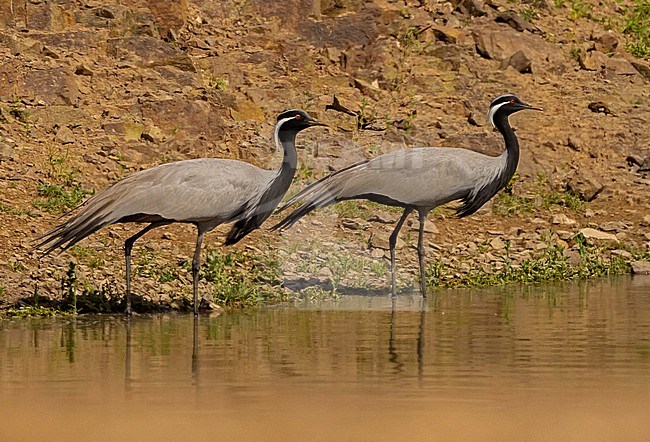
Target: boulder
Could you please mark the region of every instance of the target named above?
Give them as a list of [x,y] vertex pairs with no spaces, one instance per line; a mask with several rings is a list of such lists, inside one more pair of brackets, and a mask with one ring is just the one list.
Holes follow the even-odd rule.
[[594,174],[586,170],[576,170],[570,175],[568,177],[566,181],[566,189],[579,196],[583,201],[593,201],[604,188],[604,186]]
[[649,64],[639,60],[633,60],[635,61],[631,61],[631,64],[644,79],[650,81],[650,66]]
[[592,39],[595,41],[595,49],[606,54],[611,54],[615,52],[618,46],[618,40],[611,32],[607,32],[597,36]]
[[459,11],[464,14],[476,17],[479,17],[487,15],[484,3],[480,0],[461,0],[456,8]]
[[531,66],[533,61],[521,50],[516,52],[510,56],[502,60],[500,67],[503,70],[509,67],[513,68],[517,71],[521,73],[531,73],[532,71]]
[[590,243],[597,243],[618,244],[619,241],[616,235],[610,233],[604,232],[591,228],[584,228],[578,232]]
[[519,16],[511,11],[501,13],[496,17],[495,21],[499,23],[505,23],[517,31],[521,32],[526,31],[533,32],[537,30],[536,28]]
[[472,30],[472,34],[477,52],[483,57],[499,61],[509,58],[519,51],[534,64],[536,73],[540,71],[546,71],[559,74],[567,70],[566,58],[557,45],[550,44],[538,36],[519,32],[495,24],[478,26]]
[[650,262],[648,261],[636,261],[631,263],[632,272],[633,274],[637,274],[650,275]]
[[580,66],[583,70],[594,71],[598,71],[602,70],[605,66],[608,60],[607,55],[599,51],[588,51],[580,54],[578,58],[578,62]]
[[[373,232],[370,237],[369,244],[372,249],[378,248],[384,250],[389,250],[389,242],[390,232]],[[405,242],[398,236],[396,243],[396,249],[401,249],[405,246]]]

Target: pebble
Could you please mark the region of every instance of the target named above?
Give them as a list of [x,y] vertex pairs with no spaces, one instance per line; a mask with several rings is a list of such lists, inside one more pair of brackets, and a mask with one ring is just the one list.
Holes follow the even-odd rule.
[[506,246],[505,242],[500,238],[496,237],[497,238],[493,238],[490,242],[490,246],[494,249],[497,250],[501,250],[505,248]]
[[557,214],[552,216],[551,223],[556,225],[560,224],[561,225],[572,225],[576,224],[576,221],[568,217],[567,215],[563,214]]
[[618,232],[627,228],[627,224],[625,222],[619,221],[609,221],[611,222],[606,222],[602,223],[599,225],[599,229],[602,230],[606,232]]

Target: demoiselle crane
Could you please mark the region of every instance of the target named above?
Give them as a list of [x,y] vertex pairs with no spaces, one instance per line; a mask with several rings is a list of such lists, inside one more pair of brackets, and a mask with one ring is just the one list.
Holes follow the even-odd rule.
[[132,174],[95,195],[82,204],[80,212],[63,223],[37,238],[36,246],[46,254],[58,249],[64,251],[103,227],[118,223],[136,222],[149,224],[124,242],[126,268],[126,313],[131,315],[131,251],[135,241],[152,229],[174,223],[191,223],[197,227],[198,233],[192,263],[194,314],[198,314],[198,283],[201,246],[204,234],[222,224],[234,223],[226,238],[225,245],[234,244],[261,225],[270,215],[288,190],[296,171],[297,163],[295,140],[298,132],[313,126],[325,126],[301,110],[288,110],[277,117],[273,139],[278,150],[283,149],[283,162],[278,170],[265,170],[242,161],[214,158],[194,159],[164,164]]
[[312,210],[325,207],[344,200],[363,199],[391,206],[403,207],[404,211],[389,238],[391,269],[391,294],[395,297],[395,246],[398,234],[408,215],[415,210],[419,213],[419,234],[417,247],[420,271],[420,290],[426,298],[426,280],[424,262],[423,235],[427,213],[437,206],[457,200],[463,202],[456,210],[457,217],[464,217],[474,213],[505,186],[515,173],[519,158],[519,144],[508,118],[511,114],[525,109],[542,110],[522,102],[518,97],[509,94],[496,97],[489,106],[488,121],[504,136],[505,150],[500,156],[494,157],[461,148],[415,148],[391,152],[350,166],[335,172],[312,184],[300,192],[279,208],[278,212],[299,201],[301,205],[271,229],[287,229]]

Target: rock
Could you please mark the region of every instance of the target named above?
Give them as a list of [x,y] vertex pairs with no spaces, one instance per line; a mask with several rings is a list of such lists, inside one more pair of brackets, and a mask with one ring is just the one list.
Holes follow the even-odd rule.
[[505,249],[506,245],[506,243],[502,240],[500,238],[496,237],[497,238],[493,238],[490,242],[490,246],[495,250],[501,250]]
[[66,126],[62,126],[57,132],[54,139],[62,144],[70,144],[75,142],[76,138],[70,128]]
[[154,143],[160,143],[164,141],[165,137],[162,131],[158,127],[154,126],[149,126],[140,134],[140,138],[146,141]]
[[379,259],[377,258],[382,258],[385,256],[385,252],[381,249],[377,248],[374,248],[371,252],[371,256],[374,258]]
[[369,217],[368,220],[370,222],[377,222],[385,224],[394,224],[397,222],[397,218],[396,218],[387,212],[382,211],[378,211]]
[[75,74],[78,75],[86,76],[90,76],[94,75],[93,71],[88,68],[85,65],[81,64],[83,65],[79,65],[75,70]]
[[644,215],[641,222],[640,223],[641,226],[650,226],[650,214],[646,214],[648,215]]
[[649,172],[650,170],[650,156],[649,156],[645,158],[643,162],[639,167],[638,172]]
[[178,48],[159,39],[144,35],[119,38],[114,38],[108,39],[106,52],[108,56],[119,60],[128,59],[135,59],[137,65],[146,68],[154,68],[166,66],[170,66],[179,70],[194,73],[196,69],[190,56]]
[[574,234],[572,232],[564,230],[559,230],[556,232],[559,238],[565,241],[569,240],[574,237]]
[[618,46],[618,40],[612,33],[608,32],[600,35],[594,38],[595,42],[595,49],[606,54],[610,54],[615,52]]
[[364,95],[372,98],[377,101],[381,95],[381,90],[375,82],[371,83],[354,77],[353,82],[353,86],[359,90]]
[[614,244],[618,244],[619,240],[616,236],[610,233],[603,232],[592,228],[583,228],[579,232],[587,241],[591,243],[598,242]]
[[612,250],[611,253],[612,256],[618,256],[628,260],[632,258],[633,256],[631,253],[625,250],[615,249],[617,250]]
[[637,166],[641,166],[645,163],[646,159],[650,165],[650,157],[644,159],[641,155],[640,153],[630,153],[626,158],[628,165],[632,166],[636,165]]
[[601,52],[597,51],[587,51],[579,55],[578,60],[580,66],[583,70],[594,71],[598,71],[602,70],[605,66],[608,60],[607,55]]
[[534,64],[535,73],[545,72],[560,74],[568,69],[564,54],[556,46],[546,42],[538,37],[530,34],[523,34],[512,29],[506,29],[498,25],[486,25],[473,28],[472,33],[476,50],[482,57],[501,61],[520,51]]
[[639,60],[633,60],[632,62],[631,60],[631,65],[636,69],[639,74],[647,80],[650,81],[650,65],[647,63],[643,62]]
[[[424,233],[427,234],[437,234],[439,233],[439,229],[437,227],[433,222],[428,219],[425,220]],[[419,222],[413,222],[410,228],[411,231],[419,231]]]
[[635,261],[631,263],[632,272],[633,274],[637,274],[650,275],[650,261]]
[[590,102],[587,107],[593,112],[598,113],[603,113],[607,115],[613,114],[607,104],[601,101],[597,101],[595,102]]
[[322,279],[327,279],[332,278],[333,274],[332,270],[327,267],[323,267],[317,272],[316,277]]
[[[37,101],[41,100],[49,105],[64,105],[68,106],[77,104],[81,94],[77,82],[71,72],[63,68],[57,68],[47,69],[32,70],[26,73],[13,72],[14,77],[13,81],[8,81],[12,86],[11,94],[6,95],[19,96]],[[0,94],[4,93],[2,84],[0,86]]]
[[432,25],[431,29],[436,38],[437,41],[439,41],[450,44],[457,44],[463,34],[459,29],[443,26]]
[[352,219],[343,219],[341,222],[341,226],[344,228],[352,230],[358,230],[362,229],[362,226],[360,222],[356,220]]
[[476,17],[479,17],[487,15],[484,4],[479,0],[461,0],[456,8],[459,11],[464,14],[469,15]]
[[568,147],[576,151],[580,151],[584,149],[585,144],[584,140],[579,136],[575,135],[569,135],[567,142]]
[[514,29],[520,32],[527,31],[532,32],[537,30],[536,28],[519,16],[513,12],[509,11],[502,13],[498,14],[494,21],[501,23],[505,23]]
[[236,102],[236,110],[231,108],[231,114],[232,118],[236,121],[245,121],[250,120],[262,122],[265,121],[265,117],[264,113],[260,107],[256,105],[252,102],[247,100],[242,100]]
[[16,150],[12,147],[8,145],[4,144],[0,144],[0,162],[13,160],[15,158]]
[[577,266],[581,264],[582,258],[578,250],[572,249],[565,249],[563,252],[564,256],[566,257],[567,263],[573,266]]
[[[371,248],[376,248],[384,250],[389,250],[389,241],[390,233],[386,232],[373,232],[370,237],[369,244]],[[398,236],[395,248],[398,249],[402,249],[405,245],[404,241]]]
[[621,57],[612,57],[607,59],[605,63],[605,67],[608,72],[612,72],[618,75],[624,75],[629,76],[638,75],[639,73],[629,61]]
[[591,172],[584,170],[576,170],[566,179],[566,189],[579,196],[583,201],[593,201],[604,188],[603,184]]
[[500,69],[504,70],[508,67],[513,67],[517,71],[521,73],[531,73],[532,71],[531,66],[533,61],[521,50],[516,52],[507,58],[503,59],[500,65]]
[[606,232],[619,232],[628,228],[625,222],[619,221],[609,221],[611,222],[607,222],[601,223],[598,228]]
[[575,225],[576,221],[568,217],[567,215],[563,214],[557,214],[552,216],[551,223],[557,225]]

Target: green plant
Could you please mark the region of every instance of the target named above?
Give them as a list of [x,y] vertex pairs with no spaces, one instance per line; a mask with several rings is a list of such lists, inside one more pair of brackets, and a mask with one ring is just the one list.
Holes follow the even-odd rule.
[[536,256],[518,263],[512,261],[506,253],[505,264],[500,270],[493,267],[490,271],[483,268],[474,269],[466,273],[460,273],[456,269],[447,267],[439,260],[428,266],[427,273],[427,279],[430,286],[445,287],[464,287],[502,285],[513,283],[535,283],[560,280],[569,280],[587,278],[626,273],[630,270],[625,260],[619,257],[605,258],[602,250],[594,246],[590,246],[582,241],[578,241],[578,250],[581,261],[577,264],[570,264],[562,247],[551,244]]
[[572,47],[569,51],[569,56],[576,61],[579,60],[584,51],[583,50],[582,48],[576,47]]
[[524,213],[531,212],[539,208],[547,210],[554,206],[563,206],[575,212],[580,212],[585,208],[586,202],[582,200],[579,196],[567,190],[563,192],[553,191],[555,190],[548,191],[549,184],[546,178],[543,174],[538,174],[536,183],[532,186],[532,190],[536,193],[536,197],[526,197],[518,195],[514,193],[514,185],[520,180],[516,173],[504,189],[495,198],[492,208],[493,213],[500,215],[506,216],[518,213]]
[[86,191],[78,186],[73,186],[68,190],[63,186],[47,183],[42,183],[38,186],[37,193],[40,198],[33,202],[34,207],[47,211],[47,212],[57,214],[73,209],[79,205],[90,192]]
[[365,204],[355,200],[350,200],[346,201],[342,201],[333,206],[333,210],[337,213],[339,217],[344,218],[364,218],[369,216],[370,212]]
[[637,57],[650,57],[650,0],[635,0],[631,8],[629,8],[626,14],[625,23],[623,27],[623,31],[626,35],[630,36],[631,40],[626,46],[627,51]]
[[23,124],[27,124],[31,114],[29,110],[24,107],[18,99],[14,99],[10,105],[9,114],[17,120]]
[[370,106],[368,100],[364,97],[362,97],[358,105],[359,106],[359,110],[357,114],[357,129],[364,129],[371,125],[376,119],[376,112],[374,108]]
[[213,297],[215,302],[228,306],[251,306],[270,301],[280,301],[286,298],[281,287],[281,279],[278,261],[267,256],[258,255],[248,251],[234,251],[226,253],[220,251],[209,251],[206,256],[205,262],[201,267],[201,277],[215,285]]
[[19,216],[22,215],[34,216],[34,213],[30,211],[22,209],[17,209],[10,206],[1,202],[0,203],[0,212],[6,213],[6,214]]
[[79,262],[83,262],[85,264],[89,267],[94,269],[99,268],[104,265],[105,261],[104,256],[94,248],[78,246],[72,246],[68,251],[71,255],[75,257]]
[[535,19],[539,18],[539,12],[537,8],[533,6],[529,6],[522,9],[521,13],[521,17],[527,22],[531,22]]
[[229,88],[229,84],[228,80],[224,79],[214,76],[209,76],[207,81],[208,85],[208,87],[219,91],[224,91],[228,89]]
[[65,316],[70,314],[55,308],[42,306],[22,305],[17,307],[13,307],[1,312],[0,313],[0,317],[15,318],[46,317]]

